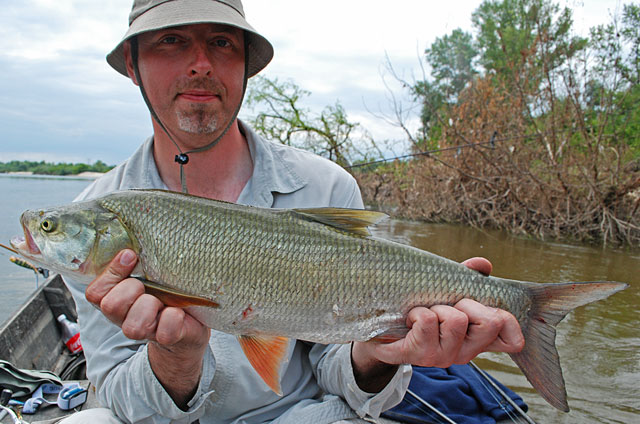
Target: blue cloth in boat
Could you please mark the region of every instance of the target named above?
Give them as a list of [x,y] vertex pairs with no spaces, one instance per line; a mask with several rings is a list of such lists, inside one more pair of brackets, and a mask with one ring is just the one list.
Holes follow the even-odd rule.
[[[510,418],[508,414],[518,415],[510,404],[475,370],[469,365],[454,365],[446,369],[438,368],[413,367],[413,374],[410,382],[409,389],[425,400],[439,411],[458,424],[494,424],[498,421]],[[402,402],[395,407],[387,411],[382,415],[388,418],[408,423],[444,422],[444,420],[407,393]],[[489,376],[519,407],[526,411],[527,407],[522,398],[499,382],[494,377]]]

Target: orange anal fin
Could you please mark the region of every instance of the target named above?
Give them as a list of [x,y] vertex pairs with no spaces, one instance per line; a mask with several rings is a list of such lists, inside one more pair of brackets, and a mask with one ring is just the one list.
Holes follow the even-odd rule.
[[280,384],[280,373],[281,367],[285,360],[290,339],[279,336],[261,336],[239,336],[238,340],[247,358],[253,367],[267,385],[277,394],[282,396],[282,390]]
[[212,300],[206,298],[188,294],[174,289],[165,287],[151,281],[140,278],[137,278],[145,285],[145,292],[156,297],[168,306],[184,308],[191,306],[203,306],[215,308],[219,308],[219,304]]

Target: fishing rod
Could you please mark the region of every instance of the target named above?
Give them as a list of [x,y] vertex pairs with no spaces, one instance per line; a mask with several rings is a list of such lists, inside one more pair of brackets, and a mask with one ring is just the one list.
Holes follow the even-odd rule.
[[434,406],[418,395],[409,389],[407,389],[407,393],[410,395],[433,412],[440,418],[444,420],[448,424],[458,424],[448,417]]
[[0,244],[0,248],[3,248],[8,250],[11,251],[11,252],[19,255],[20,253],[16,250],[1,243]]
[[[471,361],[469,364],[476,370],[479,375],[483,377],[485,381],[489,382],[494,389],[508,402],[511,407],[520,414],[520,416],[530,424],[536,424],[536,422],[528,416],[526,412],[519,407],[516,402],[497,385],[490,377],[487,373]],[[491,392],[487,388],[487,391]]]
[[[481,383],[484,388],[494,399],[506,413],[510,421],[514,423],[525,421],[529,424],[537,424],[509,395],[502,390],[500,386],[496,384],[488,374],[471,361],[469,364],[477,373],[475,375]],[[435,420],[439,423],[456,424],[456,422],[435,407],[418,394],[407,388],[407,394],[409,395],[425,407],[432,413],[436,415]],[[514,410],[509,410],[504,401]],[[484,382],[488,382],[492,387],[487,386]],[[503,401],[498,398],[498,395],[502,397]],[[495,392],[491,390],[491,387],[495,390]],[[520,415],[515,415],[514,412]],[[423,412],[429,412],[425,410]]]
[[356,164],[352,165],[344,166],[345,169],[350,169],[379,164],[397,160],[401,160],[419,156],[429,156],[436,153],[454,150],[458,151],[458,154],[463,148],[479,147],[489,145],[492,149],[496,147],[496,143],[517,139],[528,139],[544,135],[542,134],[525,135],[517,137],[513,137],[497,138],[498,132],[494,130],[494,132],[489,140],[484,142],[476,142],[453,146],[446,147],[414,153],[388,158],[381,159],[369,162]]
[[468,144],[447,147],[425,151],[409,154],[388,158],[378,160],[365,163],[350,165],[343,168],[348,169],[361,167],[383,163],[396,160],[400,160],[418,156],[428,156],[435,153],[452,150],[460,150],[460,149],[478,146],[489,145],[493,148],[495,148],[495,142],[507,140],[507,139],[496,140],[497,132],[495,130],[489,141],[484,142],[466,143]]

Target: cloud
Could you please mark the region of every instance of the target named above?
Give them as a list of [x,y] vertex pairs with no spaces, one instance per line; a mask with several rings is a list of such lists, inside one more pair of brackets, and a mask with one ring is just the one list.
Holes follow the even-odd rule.
[[0,32],[6,42],[8,38],[12,41],[2,54],[13,58],[38,59],[54,58],[65,52],[74,52],[91,51],[103,54],[109,50],[126,30],[126,18],[130,2],[126,0],[112,0],[101,2],[90,0],[27,0],[3,5]]
[[8,47],[0,51],[0,77],[3,82],[3,90],[0,94],[0,124],[4,130],[0,138],[3,146],[12,146],[0,154],[0,161],[9,160],[13,157],[28,157],[32,159],[68,158],[101,159],[108,163],[116,163],[124,160],[151,131],[148,114],[137,90],[130,81],[115,72],[106,64],[105,55],[119,40],[126,29],[127,15],[131,3],[127,0],[96,2],[92,0],[68,1],[31,0],[23,2],[11,2],[3,11],[0,21],[0,34]]
[[[151,132],[149,115],[136,87],[106,64],[105,56],[119,41],[126,30],[132,0],[24,0],[4,2],[0,22],[0,35],[4,41],[0,56],[0,79],[4,88],[0,92],[0,162],[20,157],[101,159],[112,164],[125,160]],[[327,0],[320,2],[281,0],[243,0],[249,22],[275,45],[275,58],[263,74],[269,77],[290,78],[302,88],[313,92],[307,104],[318,112],[340,100],[352,121],[360,122],[377,139],[402,139],[402,132],[370,113],[388,109],[388,94],[380,72],[386,56],[408,80],[421,75],[418,57],[437,37],[449,33],[456,28],[471,29],[471,13],[481,2],[477,0],[461,0],[454,3],[408,0],[397,2],[377,0]],[[576,25],[591,26],[608,21],[607,12],[618,7],[616,0],[564,0],[575,11]],[[403,96],[402,90],[394,85],[394,95]]]

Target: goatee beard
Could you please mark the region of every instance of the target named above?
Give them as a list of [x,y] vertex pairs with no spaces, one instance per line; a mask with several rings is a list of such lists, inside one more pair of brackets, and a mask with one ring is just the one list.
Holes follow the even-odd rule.
[[[186,110],[178,110],[176,113],[178,120],[178,127],[183,131],[188,133],[201,135],[214,133],[219,127],[219,123],[217,118],[213,112],[205,105],[199,105],[193,104]],[[203,89],[216,94],[224,92],[223,89],[215,80],[203,77],[195,79],[184,79],[178,82],[175,91],[179,93],[192,89]]]
[[177,111],[178,127],[183,131],[193,134],[210,134],[215,132],[218,128],[218,124],[217,119],[213,116],[204,108],[195,108],[189,111]]

